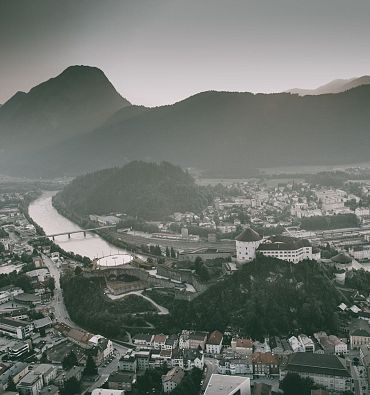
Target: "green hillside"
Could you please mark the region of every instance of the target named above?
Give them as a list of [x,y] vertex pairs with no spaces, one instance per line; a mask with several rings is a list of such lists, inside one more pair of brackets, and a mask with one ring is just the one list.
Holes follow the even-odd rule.
[[56,195],[55,200],[61,206],[83,215],[92,214],[104,214],[112,212],[119,212],[145,219],[161,219],[177,211],[183,212],[188,211],[198,212],[210,202],[205,188],[200,187],[195,184],[193,178],[179,167],[163,162],[159,164],[134,161],[121,168],[115,168],[104,170],[78,177]]

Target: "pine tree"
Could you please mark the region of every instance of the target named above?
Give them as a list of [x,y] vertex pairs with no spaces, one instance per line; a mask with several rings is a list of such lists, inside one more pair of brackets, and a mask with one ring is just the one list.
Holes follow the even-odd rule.
[[76,377],[72,377],[66,381],[63,388],[61,392],[61,395],[73,395],[80,394],[81,392],[81,386]]
[[98,372],[95,362],[91,355],[89,355],[87,359],[84,371],[84,374],[90,376],[96,375]]
[[9,376],[8,380],[7,389],[9,391],[17,391],[16,386],[15,384],[12,376]]

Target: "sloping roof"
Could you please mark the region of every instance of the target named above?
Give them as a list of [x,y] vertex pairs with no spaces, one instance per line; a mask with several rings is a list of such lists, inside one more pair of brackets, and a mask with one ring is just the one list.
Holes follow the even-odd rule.
[[252,362],[255,363],[259,363],[269,365],[273,364],[277,365],[279,362],[277,356],[269,352],[267,353],[257,352],[252,354]]
[[34,321],[33,322],[34,325],[36,329],[38,329],[52,324],[50,317],[43,317],[45,318],[38,319]]
[[166,339],[167,339],[167,335],[162,334],[158,334],[154,336],[153,343],[165,343]]
[[209,335],[208,341],[207,339],[207,344],[212,345],[220,345],[222,341],[223,337],[223,335],[220,331],[216,330]]
[[201,359],[202,358],[202,354],[198,351],[200,350],[188,349],[184,349],[183,352],[183,359],[186,361],[191,360],[189,361],[193,361],[197,358]]
[[357,319],[352,321],[349,326],[349,332],[350,336],[359,336],[370,337],[370,327],[369,323],[365,320],[359,318]]
[[251,339],[247,339],[239,338],[236,341],[236,347],[241,348],[251,348],[253,347],[253,343]]
[[322,374],[330,376],[347,377],[351,377],[349,373],[346,368],[337,356],[333,355],[325,354],[303,353],[298,352],[291,355],[288,362],[287,366],[287,370],[293,372],[301,372],[315,374]]
[[305,247],[309,247],[311,246],[308,240],[304,239],[299,239],[291,237],[285,236],[273,236],[267,241],[259,245],[258,250],[296,250]]
[[340,253],[331,258],[331,261],[336,263],[343,264],[347,264],[352,262],[352,260],[347,254],[343,253]]
[[23,362],[16,362],[16,363],[4,372],[0,377],[0,383],[5,384],[7,383],[10,376],[12,376],[12,377],[19,373],[28,367],[28,364]]
[[236,237],[237,242],[238,241],[245,242],[252,242],[262,240],[263,237],[256,232],[252,229],[250,228],[246,228],[243,232]]
[[142,341],[151,342],[153,338],[153,335],[149,334],[137,333],[133,338],[134,341]]
[[0,317],[0,323],[6,325],[19,328],[21,327],[25,327],[29,325],[30,325],[30,323],[25,321],[14,319],[10,318]]
[[191,332],[189,336],[189,340],[198,341],[204,341],[206,338],[208,334],[207,332]]
[[179,367],[174,367],[165,375],[162,376],[162,382],[165,382],[170,381],[174,382],[179,385],[185,375],[185,372]]

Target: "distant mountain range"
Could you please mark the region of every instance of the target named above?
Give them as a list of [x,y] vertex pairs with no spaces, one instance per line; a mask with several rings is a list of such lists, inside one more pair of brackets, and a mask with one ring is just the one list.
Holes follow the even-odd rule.
[[370,76],[362,76],[362,77],[350,79],[340,79],[334,80],[315,89],[298,89],[300,88],[293,89],[286,91],[289,93],[297,94],[301,96],[310,95],[333,94],[347,91],[356,87],[364,85],[370,85]]
[[332,83],[330,89],[344,90],[339,93],[301,96],[289,93],[261,94],[209,91],[197,94],[172,105],[150,108],[132,105],[119,95],[100,69],[83,66],[74,66],[67,69],[59,76],[35,87],[28,93],[18,93],[0,108],[0,173],[33,176],[54,176],[73,175],[124,164],[132,160],[140,159],[150,161],[166,160],[184,167],[194,167],[216,176],[247,176],[255,173],[258,167],[297,165],[350,163],[370,160],[370,86],[363,83],[370,77]]

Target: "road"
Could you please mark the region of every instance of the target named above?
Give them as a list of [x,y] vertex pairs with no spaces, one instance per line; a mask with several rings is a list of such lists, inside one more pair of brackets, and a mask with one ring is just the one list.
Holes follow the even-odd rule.
[[[48,256],[42,255],[44,262],[55,282],[54,297],[50,303],[54,310],[55,320],[70,326],[71,327],[82,330],[84,330],[72,321],[65,306],[62,291],[60,284],[60,271],[56,263],[51,260]],[[96,388],[100,388],[107,380],[110,374],[118,370],[118,362],[121,356],[125,355],[128,348],[121,345],[113,341],[112,342],[116,352],[113,360],[108,365],[104,366],[104,364],[98,368],[99,379],[90,386],[88,390],[90,392]]]
[[54,311],[55,320],[58,322],[64,323],[72,327],[78,329],[82,329],[72,321],[65,306],[63,296],[62,290],[60,284],[60,272],[57,264],[53,261],[46,255],[42,255],[43,260],[50,273],[51,277],[53,277],[55,281],[55,285],[54,296],[51,302],[51,306],[53,307]]
[[[69,326],[77,329],[84,330],[72,321],[65,306],[62,291],[60,284],[60,271],[56,263],[51,260],[48,256],[42,255],[45,264],[49,271],[51,276],[55,279],[55,286],[54,297],[51,302],[51,306],[54,308],[54,312],[55,320],[59,322],[64,323]],[[113,341],[113,345],[116,349],[118,353],[117,357],[119,360],[119,357],[127,352],[127,348]]]
[[205,390],[212,375],[218,373],[218,363],[217,359],[206,357],[205,358],[205,363],[206,369],[207,369],[203,380],[203,384],[201,389],[203,394]]
[[120,295],[113,295],[109,293],[105,294],[111,299],[114,300],[121,299],[129,295],[135,295],[143,297],[145,299],[150,302],[153,306],[157,308],[158,312],[158,315],[165,315],[169,314],[169,310],[163,306],[159,305],[154,301],[145,295],[142,294],[143,291],[133,291]]

